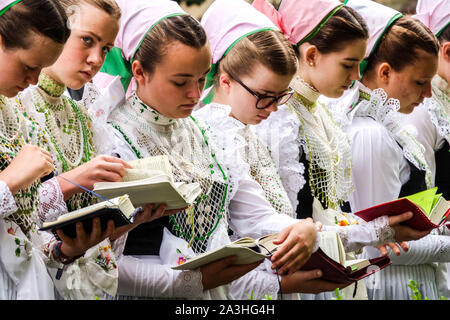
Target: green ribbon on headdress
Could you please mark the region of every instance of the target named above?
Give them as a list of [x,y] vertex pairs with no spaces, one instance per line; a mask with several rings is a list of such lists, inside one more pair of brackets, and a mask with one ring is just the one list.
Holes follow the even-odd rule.
[[4,8],[0,10],[0,16],[1,16],[6,12],[13,6],[18,3],[22,1],[23,0],[19,0],[15,1],[10,4]]
[[298,43],[297,42],[296,46],[299,46],[304,43],[315,37],[317,34],[322,28],[329,20],[329,19],[335,15],[337,11],[339,11],[343,6],[344,8],[344,4],[340,5],[339,5],[328,14],[312,31],[304,38]]
[[396,21],[402,17],[403,17],[403,13],[397,13],[397,14],[393,16],[386,26],[382,33],[377,40],[374,45],[368,57],[363,60],[360,64],[360,78],[362,78],[368,66],[369,61],[368,60],[372,55],[375,51],[381,41],[383,36],[387,33],[390,28]]
[[439,37],[443,32],[450,24],[450,22],[448,22],[441,30],[436,33],[436,37]]
[[137,52],[141,46],[145,38],[150,31],[160,22],[165,19],[175,16],[185,15],[188,13],[175,13],[164,17],[155,22],[147,31],[142,38],[129,62],[124,58],[122,54],[122,50],[118,47],[114,47],[107,55],[104,63],[100,71],[101,72],[108,74],[112,76],[118,76],[121,78],[121,82],[125,92],[127,92],[129,86],[133,77],[132,68],[131,64],[134,59]]
[[[218,70],[218,67],[220,62],[238,42],[244,38],[256,33],[264,31],[271,30],[278,31],[278,29],[270,27],[266,27],[268,28],[263,28],[255,30],[252,31],[240,37],[231,44],[227,49],[221,58],[215,63],[211,65],[211,68],[209,73],[207,74],[205,84],[204,90],[206,90],[211,87],[213,87]],[[210,92],[208,94],[202,101],[205,105],[211,103],[214,96],[214,88],[211,88]]]

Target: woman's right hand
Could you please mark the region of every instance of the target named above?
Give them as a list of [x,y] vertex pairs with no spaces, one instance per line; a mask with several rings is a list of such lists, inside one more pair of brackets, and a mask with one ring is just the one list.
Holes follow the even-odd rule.
[[8,186],[12,194],[14,194],[19,190],[27,188],[35,181],[51,173],[54,169],[54,165],[50,153],[43,149],[31,144],[25,144],[22,148],[11,162],[6,169],[0,172],[0,180],[4,181]]
[[[119,182],[123,181],[123,177],[126,173],[126,169],[132,167],[126,162],[120,158],[104,155],[100,155],[88,162],[68,172],[61,174],[61,176],[82,186],[90,190],[92,190],[95,183],[100,182]],[[58,178],[58,181],[65,199],[66,200],[75,194],[84,191],[63,179]]]
[[211,263],[199,268],[202,274],[202,281],[203,289],[207,290],[215,288],[219,286],[227,284],[239,278],[249,272],[255,268],[265,260],[263,259],[255,263],[249,264],[243,264],[241,265],[233,264],[237,256],[230,256],[225,258]]
[[333,291],[337,288],[342,289],[350,285],[350,283],[344,284],[339,283],[335,283],[320,279],[322,276],[322,271],[318,269],[314,270],[304,271],[297,271],[292,274],[286,275],[281,276],[281,287],[283,293],[306,293],[317,294],[322,292],[326,292]]
[[390,227],[394,229],[395,233],[395,240],[398,242],[406,241],[417,240],[429,234],[432,230],[424,231],[419,231],[410,227],[406,225],[401,225],[401,223],[410,219],[413,217],[413,213],[409,211],[399,215],[389,216],[389,223]]

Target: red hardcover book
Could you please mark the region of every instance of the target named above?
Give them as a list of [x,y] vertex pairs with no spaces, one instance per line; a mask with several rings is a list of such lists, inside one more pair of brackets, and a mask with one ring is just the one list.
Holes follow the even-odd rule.
[[[413,217],[402,223],[420,231],[430,230],[442,226],[449,217],[450,213],[450,206],[446,200],[443,197],[436,205],[430,215],[427,215],[426,211],[418,205],[406,198],[402,198],[374,206],[355,213],[354,214],[366,221],[371,221],[381,216],[386,215],[390,216],[394,215],[398,215],[408,211],[413,212]],[[430,220],[431,214],[437,218]]]
[[309,260],[302,266],[301,270],[306,270],[321,269],[323,274],[321,279],[337,283],[352,283],[360,280],[388,266],[392,263],[389,257],[385,256],[380,257],[368,260],[369,265],[355,271],[353,271],[351,267],[346,267],[332,259],[319,248],[316,252],[312,254]]

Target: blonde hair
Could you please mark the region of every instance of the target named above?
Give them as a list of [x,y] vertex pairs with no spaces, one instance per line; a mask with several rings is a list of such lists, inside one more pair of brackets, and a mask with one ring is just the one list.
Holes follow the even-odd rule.
[[239,77],[251,75],[256,63],[259,62],[270,70],[280,75],[295,75],[297,68],[297,58],[294,49],[287,39],[283,36],[281,32],[273,30],[265,30],[250,35],[240,40],[219,63],[219,68],[215,80],[217,84],[219,76],[222,72],[229,74],[232,77],[238,76]]

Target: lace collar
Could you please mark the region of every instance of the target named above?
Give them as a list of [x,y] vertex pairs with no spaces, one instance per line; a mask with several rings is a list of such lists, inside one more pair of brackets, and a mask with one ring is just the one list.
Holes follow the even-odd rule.
[[42,90],[48,95],[52,97],[58,98],[62,96],[66,90],[66,86],[57,82],[48,76],[43,73],[39,74],[38,87]]
[[437,75],[432,79],[432,86],[433,96],[424,100],[423,106],[427,111],[430,116],[431,121],[436,128],[440,136],[447,140],[450,144],[450,89],[448,83],[444,79]]
[[302,102],[303,105],[310,110],[313,110],[320,95],[320,93],[298,75],[292,80],[290,85],[295,91],[294,97]]
[[147,122],[158,125],[165,126],[173,125],[176,121],[176,119],[169,118],[163,115],[151,107],[146,104],[138,97],[135,91],[130,98],[129,102],[132,107],[138,108],[143,118],[144,117]]
[[[370,95],[370,101],[360,97],[359,102],[355,108],[355,117],[370,117],[385,127],[402,148],[404,157],[416,167],[420,170],[425,171],[425,177],[427,186],[432,188],[432,174],[425,158],[425,148],[416,138],[418,133],[415,127],[411,125],[406,126],[402,125],[405,115],[398,112],[400,105],[399,100],[387,97],[386,93],[383,89],[379,88],[372,91]],[[367,87],[359,83],[362,89],[367,91]]]

